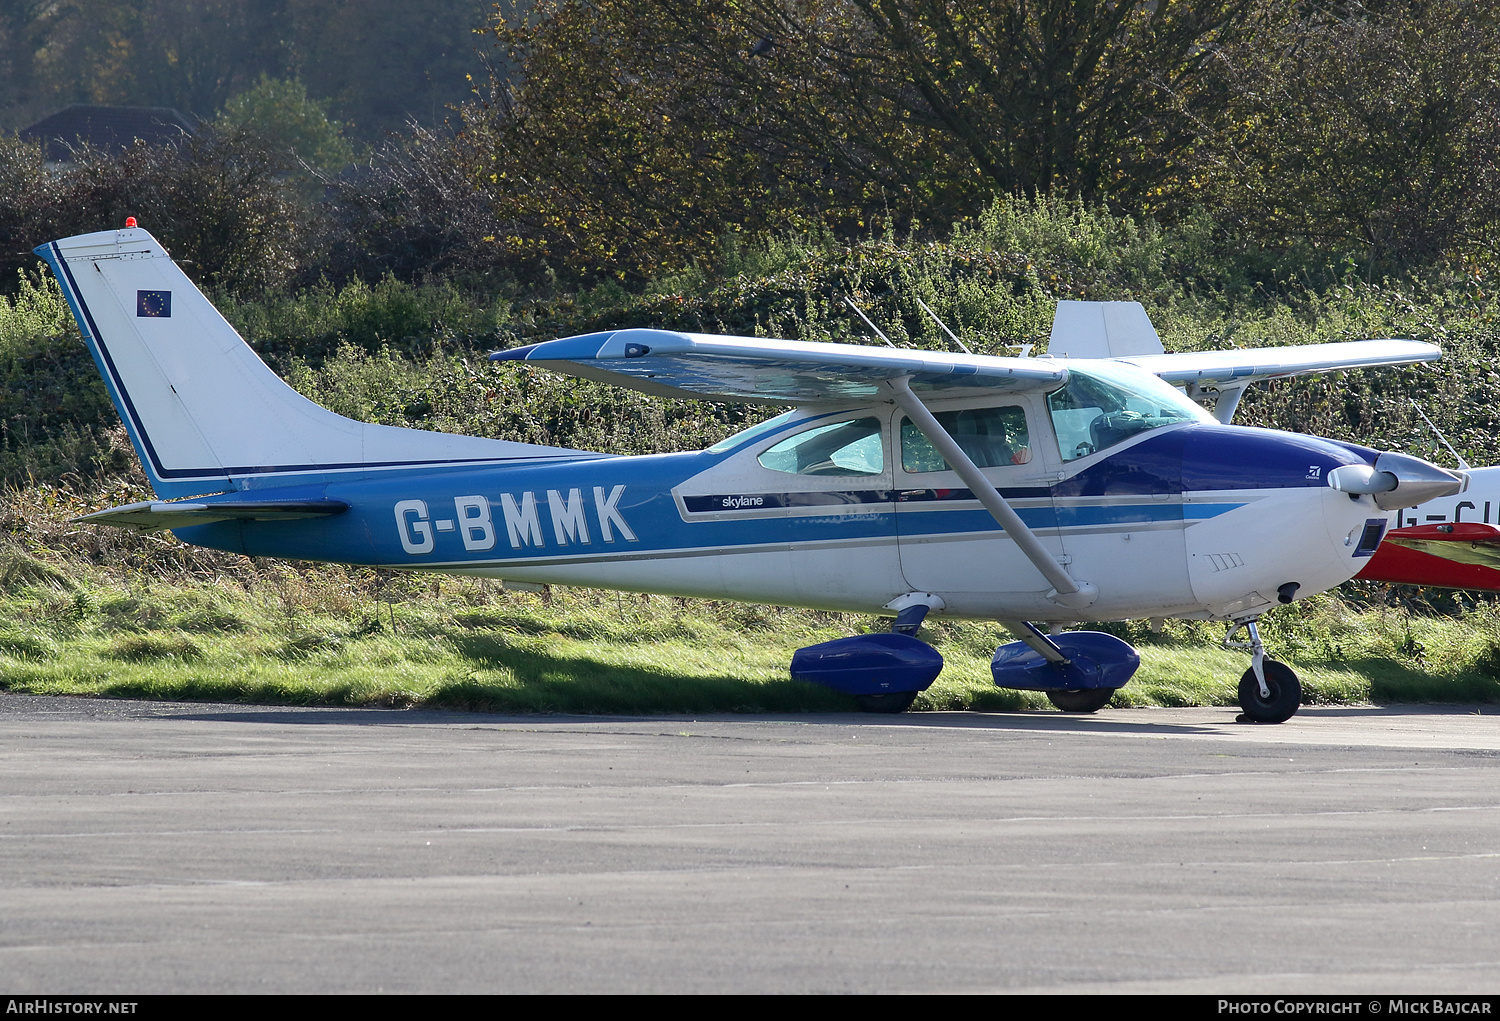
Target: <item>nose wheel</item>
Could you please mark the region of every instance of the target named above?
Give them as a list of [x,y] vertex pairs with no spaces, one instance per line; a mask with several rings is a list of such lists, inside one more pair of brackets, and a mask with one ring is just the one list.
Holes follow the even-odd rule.
[[[1291,718],[1300,706],[1302,693],[1299,677],[1287,666],[1279,661],[1267,659],[1255,619],[1231,624],[1224,641],[1225,647],[1248,650],[1252,657],[1252,665],[1241,677],[1238,690],[1239,701],[1243,711],[1241,722],[1281,723]],[[1241,627],[1248,632],[1249,642],[1238,642],[1232,640]]]
[[1301,701],[1301,684],[1295,673],[1282,662],[1267,659],[1262,662],[1266,690],[1263,695],[1260,681],[1253,667],[1245,672],[1240,680],[1238,692],[1240,704],[1248,721],[1260,723],[1283,723],[1296,713]]

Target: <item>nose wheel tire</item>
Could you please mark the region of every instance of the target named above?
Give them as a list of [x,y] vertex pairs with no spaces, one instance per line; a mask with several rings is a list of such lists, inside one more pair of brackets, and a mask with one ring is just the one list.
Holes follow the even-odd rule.
[[1047,697],[1057,709],[1067,713],[1084,714],[1094,713],[1109,703],[1115,692],[1115,688],[1090,688],[1092,689],[1046,690]]
[[891,714],[904,712],[912,705],[918,693],[913,691],[858,695],[854,697],[861,711],[875,713],[887,713]]
[[1260,687],[1253,669],[1247,670],[1241,678],[1238,691],[1240,704],[1246,717],[1251,721],[1261,723],[1281,723],[1289,719],[1296,713],[1301,701],[1301,685],[1295,673],[1284,664],[1267,658],[1262,664],[1270,696],[1263,698],[1260,693]]

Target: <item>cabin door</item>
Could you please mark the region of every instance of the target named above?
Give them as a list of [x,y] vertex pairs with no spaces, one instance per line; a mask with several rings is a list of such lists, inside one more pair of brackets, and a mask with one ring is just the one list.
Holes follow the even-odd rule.
[[[1032,617],[1038,610],[1057,609],[1044,598],[1051,586],[905,415],[895,415],[892,455],[901,570],[910,589],[942,596],[947,611],[956,615]],[[1063,476],[1050,424],[1040,408],[1024,397],[998,401],[992,397],[982,403],[974,401],[932,409],[938,420],[1054,555],[1064,557],[1051,486]]]

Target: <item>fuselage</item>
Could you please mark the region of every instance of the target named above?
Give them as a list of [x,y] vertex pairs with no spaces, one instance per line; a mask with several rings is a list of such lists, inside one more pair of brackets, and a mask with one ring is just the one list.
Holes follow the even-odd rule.
[[[1264,611],[1288,582],[1306,595],[1340,583],[1358,572],[1390,517],[1367,497],[1352,499],[1326,485],[1329,469],[1369,461],[1362,449],[1304,436],[1195,421],[1166,426],[1065,461],[1052,432],[1034,427],[1025,454],[984,469],[986,476],[1073,575],[1098,587],[1098,600],[1082,614],[1047,599],[1048,584],[951,470],[912,453],[912,433],[892,404],[792,413],[707,451],[432,471],[287,478],[288,487],[256,488],[258,495],[340,500],[351,508],[339,516],[300,522],[229,521],[175,530],[186,542],[251,554],[499,577],[523,582],[566,584],[869,612],[914,591],[937,596],[943,615],[994,619],[1105,620],[1149,616],[1240,618]],[[801,437],[840,434],[863,436],[836,460],[799,465],[788,459]],[[1042,400],[1020,397],[1007,404],[1039,425],[1046,414]],[[974,400],[935,409],[964,415]]]

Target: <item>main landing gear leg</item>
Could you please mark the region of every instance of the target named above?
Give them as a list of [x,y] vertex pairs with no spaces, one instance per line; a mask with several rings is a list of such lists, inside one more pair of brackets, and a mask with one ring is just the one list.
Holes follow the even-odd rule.
[[[1248,650],[1252,658],[1251,668],[1241,676],[1238,693],[1243,712],[1239,722],[1283,723],[1296,713],[1301,701],[1301,686],[1296,674],[1284,664],[1267,658],[1258,629],[1258,617],[1230,624],[1224,643],[1225,648]],[[1233,641],[1234,637],[1243,628],[1250,641]]]
[[820,685],[851,695],[862,711],[878,713],[901,713],[911,706],[917,695],[931,685],[944,667],[940,652],[914,636],[928,612],[942,609],[943,603],[936,595],[910,592],[885,606],[898,614],[889,632],[873,632],[822,643],[797,650],[789,667],[793,680]]
[[1108,703],[1117,689],[1128,681],[1139,665],[1139,655],[1129,644],[1107,633],[1076,631],[1049,636],[1029,622],[1001,622],[1021,640],[997,648],[991,665],[992,675],[998,687],[1043,691],[1057,709],[1071,713],[1093,713]]
[[[910,708],[919,692],[915,691],[898,691],[855,695],[855,701],[862,712],[900,714]],[[899,612],[890,629],[892,633],[914,637],[930,608],[927,603],[913,603]]]
[[914,603],[900,610],[890,629],[894,633],[914,636],[931,608],[927,603]]

